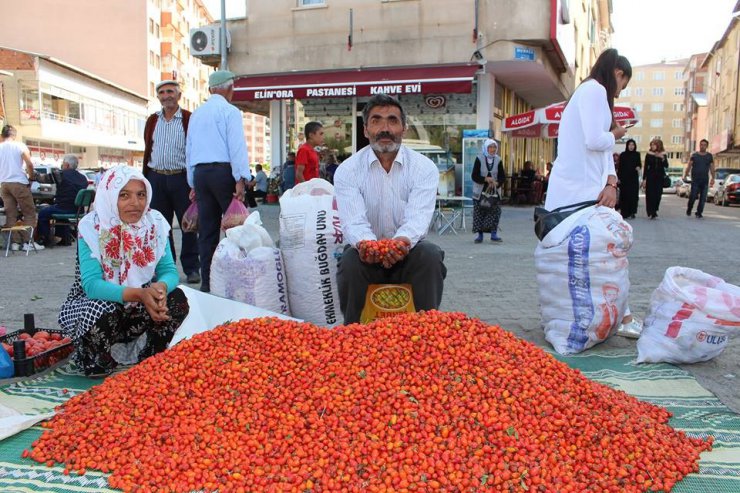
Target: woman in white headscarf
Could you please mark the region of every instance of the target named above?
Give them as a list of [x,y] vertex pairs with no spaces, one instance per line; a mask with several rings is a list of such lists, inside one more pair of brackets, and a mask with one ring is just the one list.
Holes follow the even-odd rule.
[[498,242],[502,241],[497,233],[501,212],[500,203],[490,208],[480,207],[480,194],[485,190],[496,191],[504,182],[506,177],[502,159],[498,155],[498,143],[492,139],[486,139],[482,146],[482,152],[476,157],[471,176],[474,183],[472,195],[474,205],[473,210],[473,232],[478,234],[473,242],[481,243],[485,232],[490,233],[491,241]]
[[111,355],[111,346],[118,342],[129,342],[146,332],[148,342],[139,354],[139,361],[165,349],[189,311],[187,299],[182,291],[176,288],[179,278],[168,240],[170,226],[158,211],[150,209],[151,186],[140,171],[126,165],[113,167],[104,174],[97,188],[93,211],[87,214],[79,223],[78,258],[74,283],[60,311],[59,324],[74,342],[76,363],[88,376],[108,374],[118,365]]

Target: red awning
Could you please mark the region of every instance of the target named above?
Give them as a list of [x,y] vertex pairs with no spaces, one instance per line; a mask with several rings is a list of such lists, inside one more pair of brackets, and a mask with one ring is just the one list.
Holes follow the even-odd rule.
[[454,93],[471,93],[475,73],[480,67],[476,64],[459,64],[394,68],[364,68],[351,70],[316,72],[300,72],[236,77],[233,101],[243,101],[368,96],[380,93],[393,95]]

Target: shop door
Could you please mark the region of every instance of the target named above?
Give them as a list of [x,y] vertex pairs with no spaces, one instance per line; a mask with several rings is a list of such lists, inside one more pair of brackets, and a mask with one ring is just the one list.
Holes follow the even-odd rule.
[[364,125],[361,113],[359,116],[356,116],[356,123],[355,127],[356,135],[356,147],[355,152],[360,150],[369,144],[369,139],[365,136],[364,129]]

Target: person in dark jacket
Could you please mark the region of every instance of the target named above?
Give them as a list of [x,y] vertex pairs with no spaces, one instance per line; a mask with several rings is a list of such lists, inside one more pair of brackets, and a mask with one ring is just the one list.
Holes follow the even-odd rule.
[[[79,191],[88,187],[87,177],[77,171],[79,160],[74,154],[68,154],[63,157],[61,173],[55,174],[56,192],[53,204],[42,209],[38,215],[38,236],[41,242],[46,245],[51,245],[55,243],[55,238],[49,238],[50,230],[50,220],[53,214],[72,214],[76,212],[75,200]],[[61,238],[60,245],[69,246],[71,242],[69,227],[60,225],[55,229],[55,233]]]
[[623,218],[628,219],[634,218],[638,208],[639,186],[640,186],[639,175],[640,169],[642,165],[640,153],[636,149],[636,143],[634,139],[627,140],[625,151],[620,154],[619,161],[619,168],[617,172],[620,195],[619,199],[620,207],[620,211]]
[[497,155],[498,145],[494,139],[486,139],[482,146],[482,151],[477,157],[470,177],[474,183],[473,188],[473,232],[478,234],[473,242],[481,243],[483,239],[483,233],[490,232],[491,242],[501,242],[502,240],[497,234],[501,211],[500,203],[490,208],[480,207],[480,198],[483,191],[488,190],[494,191],[504,184],[506,177],[502,159]]
[[650,143],[650,147],[645,158],[642,185],[646,193],[646,210],[647,214],[650,219],[656,219],[662,195],[663,185],[663,179],[666,173],[666,168],[668,168],[668,162],[666,157],[662,140],[656,138]]

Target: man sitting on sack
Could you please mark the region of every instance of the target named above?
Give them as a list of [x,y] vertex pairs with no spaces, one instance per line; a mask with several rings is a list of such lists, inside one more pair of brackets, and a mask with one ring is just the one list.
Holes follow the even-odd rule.
[[[434,212],[440,172],[431,160],[403,145],[402,139],[406,129],[406,117],[400,102],[384,93],[371,97],[363,109],[364,133],[370,143],[340,165],[334,177],[335,192],[342,229],[348,244],[339,263],[337,275],[340,304],[345,324],[359,322],[369,284],[408,284],[412,285],[414,306],[418,310],[437,309],[441,302],[446,269],[443,249],[424,239]],[[403,241],[404,247],[387,264],[363,262],[367,257],[362,240],[375,240],[393,238]]]

